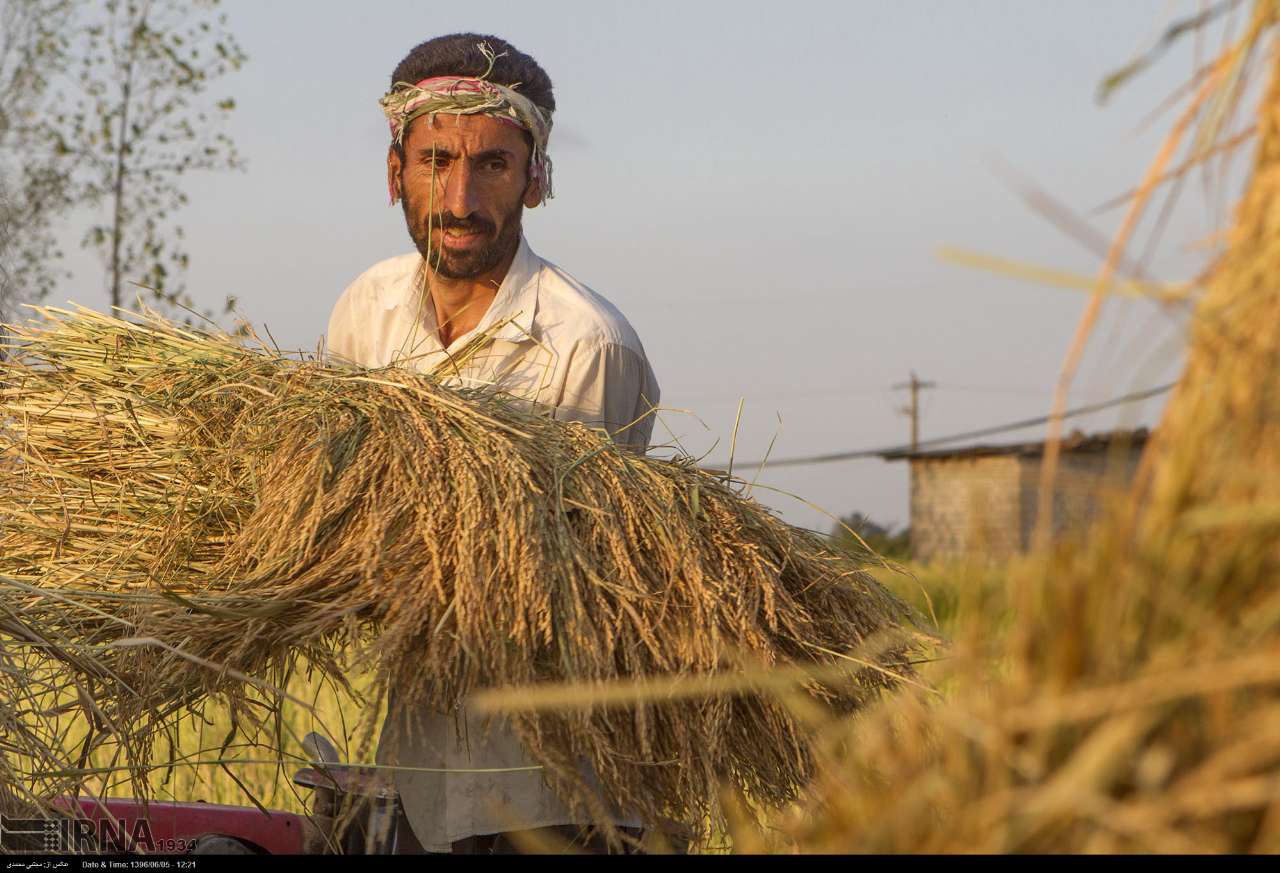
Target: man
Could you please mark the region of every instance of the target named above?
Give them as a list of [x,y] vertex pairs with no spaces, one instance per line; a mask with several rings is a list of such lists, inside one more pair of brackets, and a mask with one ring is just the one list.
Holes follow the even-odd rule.
[[[334,308],[328,328],[328,351],[334,357],[371,368],[401,363],[427,372],[444,365],[447,381],[467,387],[488,387],[525,400],[555,417],[603,428],[619,443],[643,452],[649,442],[659,390],[640,341],[624,317],[610,303],[531,251],[522,234],[522,210],[540,205],[551,196],[551,163],[546,150],[555,103],[550,79],[533,59],[496,37],[458,34],[433,39],[414,48],[395,70],[381,103],[392,128],[386,171],[393,205],[399,200],[417,252],[377,263],[348,287]],[[430,851],[503,851],[520,842],[505,832],[556,827],[555,836],[588,844],[583,825],[547,788],[527,752],[501,723],[485,728],[460,705],[454,713],[436,713],[385,729],[379,759],[397,764],[396,782],[411,835],[400,830],[401,845],[415,841]],[[479,338],[485,350],[455,360]],[[615,824],[637,825],[617,815]]]

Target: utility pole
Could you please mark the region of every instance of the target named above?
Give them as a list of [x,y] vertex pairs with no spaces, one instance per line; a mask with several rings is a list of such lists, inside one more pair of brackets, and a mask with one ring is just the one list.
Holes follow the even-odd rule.
[[910,405],[899,410],[910,417],[911,423],[911,439],[910,444],[912,453],[917,451],[919,443],[919,392],[923,389],[935,388],[937,383],[930,381],[920,381],[913,369],[909,382],[901,383],[892,386],[894,390],[910,389]]

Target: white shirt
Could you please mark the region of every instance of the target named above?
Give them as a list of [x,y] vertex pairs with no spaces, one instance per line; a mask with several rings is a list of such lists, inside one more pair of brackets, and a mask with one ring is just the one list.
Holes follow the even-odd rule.
[[[354,281],[337,302],[329,323],[327,345],[330,356],[373,369],[399,363],[426,372],[455,355],[471,340],[497,328],[487,349],[442,377],[444,381],[467,387],[489,386],[547,409],[557,418],[605,428],[617,441],[642,451],[649,443],[660,390],[636,333],[614,305],[535,254],[523,240],[494,300],[475,329],[443,347],[439,341],[433,305],[421,305],[421,256],[416,253],[381,261]],[[403,809],[420,843],[430,851],[449,851],[450,843],[473,835],[575,823],[564,804],[544,786],[540,771],[513,734],[499,720],[484,731],[481,720],[460,707],[455,714],[428,713],[411,725],[385,726],[378,760],[409,768],[394,771]],[[639,825],[626,816],[615,816],[617,824]]]
[[373,266],[348,287],[335,306],[329,324],[327,343],[329,355],[370,368],[402,363],[424,372],[434,369],[474,338],[499,325],[487,350],[444,377],[444,381],[467,387],[489,386],[540,405],[562,420],[574,420],[607,429],[618,442],[637,448],[647,447],[654,423],[649,407],[658,405],[659,388],[640,341],[625,317],[608,301],[534,253],[522,237],[516,256],[494,299],[475,329],[454,339],[446,350],[439,341],[434,306],[421,304],[419,273],[423,260],[417,253],[391,258]]

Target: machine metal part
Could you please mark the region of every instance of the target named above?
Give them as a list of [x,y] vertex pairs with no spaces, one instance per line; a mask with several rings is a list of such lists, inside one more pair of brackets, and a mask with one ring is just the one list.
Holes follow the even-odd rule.
[[293,783],[313,790],[310,815],[200,802],[143,801],[134,799],[81,797],[59,803],[69,817],[67,833],[73,835],[69,850],[151,854],[390,854],[395,852],[395,829],[400,803],[391,779],[376,769],[343,764],[334,745],[322,735],[311,732],[302,742],[312,765],[296,772]]

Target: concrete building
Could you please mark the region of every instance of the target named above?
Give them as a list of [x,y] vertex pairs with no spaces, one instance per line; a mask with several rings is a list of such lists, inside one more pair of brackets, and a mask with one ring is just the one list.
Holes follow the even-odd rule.
[[[910,519],[912,558],[927,561],[981,556],[997,562],[1028,548],[1036,527],[1039,486],[1044,450],[1043,442],[1006,445],[982,445],[939,451],[896,452],[883,455],[886,460],[907,460],[910,465]],[[1053,498],[1053,529],[1055,534],[1083,529],[1098,513],[1103,495],[1130,482],[1148,437],[1146,429],[1086,436],[1078,431],[1063,439]]]

